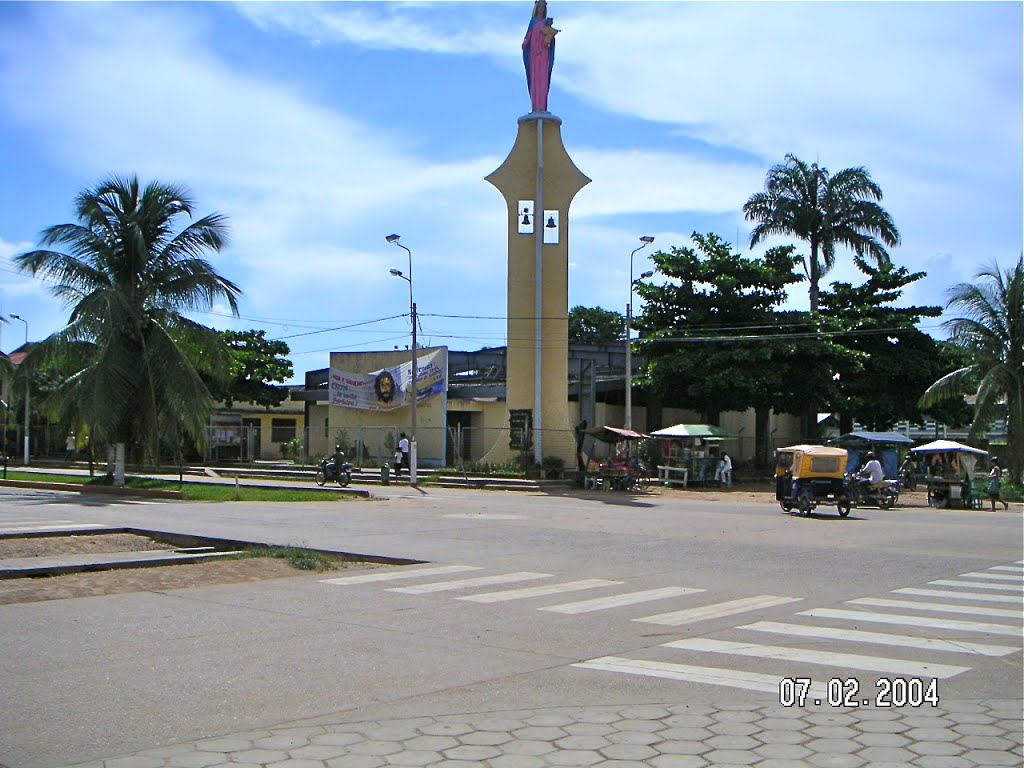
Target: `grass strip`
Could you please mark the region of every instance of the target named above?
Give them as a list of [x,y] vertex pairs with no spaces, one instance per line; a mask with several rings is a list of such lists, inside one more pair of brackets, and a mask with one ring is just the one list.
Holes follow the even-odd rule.
[[[313,489],[291,488],[274,488],[227,484],[184,483],[170,482],[152,478],[125,476],[125,486],[131,488],[176,491],[183,492],[183,500],[219,502],[232,501],[314,502],[328,502],[349,501],[355,498],[347,494]],[[110,482],[104,477],[91,478],[85,475],[44,473],[8,470],[7,479],[15,480],[72,484],[77,485],[100,485],[109,486]]]

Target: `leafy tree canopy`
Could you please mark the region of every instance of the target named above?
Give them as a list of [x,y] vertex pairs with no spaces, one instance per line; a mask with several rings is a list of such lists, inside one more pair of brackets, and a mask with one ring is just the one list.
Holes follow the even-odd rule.
[[230,378],[225,380],[206,377],[207,385],[214,399],[230,407],[236,402],[245,402],[270,408],[278,405],[287,398],[287,391],[272,384],[286,382],[293,374],[293,365],[286,357],[291,352],[286,342],[266,339],[264,330],[254,330],[245,331],[221,331],[231,357]]
[[568,332],[570,344],[599,345],[607,345],[621,342],[625,337],[625,318],[618,313],[597,307],[589,308],[577,306],[572,308],[569,314],[569,323]]

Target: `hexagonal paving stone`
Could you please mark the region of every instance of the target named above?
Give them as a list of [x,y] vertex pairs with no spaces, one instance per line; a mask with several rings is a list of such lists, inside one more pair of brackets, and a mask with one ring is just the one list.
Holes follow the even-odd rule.
[[515,755],[538,756],[547,754],[553,752],[556,748],[552,742],[537,740],[522,739],[503,744],[501,751],[509,755]]
[[900,747],[867,747],[856,754],[870,763],[869,764],[874,765],[885,762],[902,763],[906,763],[911,761],[917,757],[916,754]]
[[800,745],[788,744],[767,744],[756,747],[753,751],[760,756],[767,759],[785,760],[794,761],[802,759],[812,754],[811,751]]
[[418,729],[403,725],[397,724],[387,724],[377,728],[369,729],[365,731],[367,737],[372,740],[386,742],[401,742],[413,738],[421,734]]
[[850,714],[837,713],[831,712],[816,712],[808,715],[803,719],[812,725],[829,726],[850,726],[858,723],[858,718]]
[[867,764],[865,760],[854,755],[848,754],[813,754],[805,760],[806,764],[812,765],[818,768],[858,768]]
[[658,732],[658,736],[667,741],[701,741],[714,735],[710,730],[704,728],[686,727],[672,727]]
[[653,733],[665,729],[667,726],[659,720],[643,720],[632,718],[630,719],[624,719],[619,721],[614,724],[617,729],[621,731],[636,731],[648,733]]
[[713,749],[702,741],[663,741],[652,745],[651,748],[662,754],[683,755],[701,755]]
[[956,756],[961,754],[967,750],[953,742],[941,742],[931,741],[929,742],[919,742],[906,745],[906,749],[918,755],[925,756]]
[[723,750],[750,750],[761,745],[761,743],[747,736],[738,735],[719,735],[706,740],[706,744],[716,749]]
[[808,735],[814,738],[827,739],[837,739],[846,740],[851,739],[859,733],[852,728],[844,726],[816,725],[812,725],[803,731]]
[[700,757],[691,755],[660,755],[647,762],[654,768],[704,768],[708,765],[707,761]]
[[610,759],[615,760],[643,761],[651,758],[657,755],[657,751],[648,746],[640,744],[620,744],[612,744],[600,750],[600,754]]
[[306,759],[320,761],[328,760],[346,754],[348,750],[343,746],[316,744],[310,744],[288,752],[289,756],[296,759]]
[[663,720],[666,725],[672,727],[706,727],[715,723],[715,720],[703,714],[674,714]]
[[222,753],[235,752],[253,748],[253,744],[251,740],[232,737],[225,737],[221,738],[208,739],[195,743],[195,749],[201,751],[221,752]]
[[959,757],[925,756],[915,760],[914,765],[920,768],[977,768],[977,764]]
[[505,718],[489,718],[474,724],[477,731],[494,731],[511,732],[526,726],[525,721],[517,719]]
[[844,754],[853,753],[862,748],[862,745],[849,739],[812,739],[804,743],[804,746],[816,753],[823,754]]
[[274,735],[269,737],[258,739],[254,741],[254,746],[259,749],[280,750],[287,750],[299,747],[304,746],[310,743],[310,739],[304,736],[282,736]]
[[956,740],[956,743],[967,749],[974,750],[1008,751],[1016,745],[1013,742],[1006,738],[990,736],[965,736]]
[[542,759],[538,757],[526,755],[501,755],[489,761],[491,768],[545,768],[548,764]]
[[531,726],[556,727],[573,724],[574,719],[564,714],[549,713],[545,714],[541,714],[530,717],[524,721]]
[[899,720],[887,719],[877,720],[872,719],[868,720],[863,720],[857,725],[857,729],[863,733],[904,733],[912,729]]
[[[131,756],[105,761],[106,765],[118,768],[162,768],[164,761],[155,757],[137,756]],[[104,765],[101,761],[100,766]]]
[[991,725],[975,723],[959,723],[951,729],[963,735],[986,736],[1000,736],[1004,735],[1004,731],[996,725]]
[[443,755],[437,752],[425,750],[405,750],[396,754],[387,757],[387,761],[389,765],[420,767],[429,765],[443,760]]
[[387,763],[381,756],[348,754],[327,761],[326,764],[329,768],[379,768]]
[[716,723],[708,727],[708,730],[720,735],[749,736],[764,729],[758,724],[744,721],[727,721]]
[[346,746],[365,740],[361,734],[349,732],[329,732],[311,738],[310,743],[314,745]]
[[499,731],[483,731],[463,735],[459,737],[459,741],[464,744],[486,746],[498,746],[513,740],[514,738],[510,733]]
[[889,747],[901,747],[910,743],[909,739],[899,734],[891,733],[863,733],[854,737],[854,740],[866,746]]
[[528,726],[528,727],[517,730],[511,733],[516,739],[539,740],[548,740],[553,741],[564,737],[568,735],[564,730],[558,727]]
[[741,765],[752,765],[761,760],[761,757],[752,751],[736,750],[714,750],[701,756],[712,764]]
[[914,728],[907,731],[903,734],[913,742],[932,741],[954,741],[961,735],[954,731],[944,728]]
[[288,757],[286,753],[282,751],[267,750],[261,749],[251,749],[230,754],[233,761],[259,764],[263,765],[284,760]]
[[724,710],[715,715],[714,719],[720,723],[731,722],[753,722],[761,718],[760,712],[746,709],[728,710]]
[[419,730],[422,735],[435,735],[460,736],[467,733],[473,732],[475,728],[463,722],[437,722],[430,725],[421,726]]
[[619,710],[620,716],[625,720],[632,720],[647,721],[660,720],[671,716],[672,712],[662,707],[646,705],[630,706]]
[[809,725],[802,720],[797,718],[765,718],[758,720],[755,724],[759,726],[764,730],[778,730],[801,731]]
[[609,745],[611,742],[602,736],[568,736],[553,743],[560,749],[569,750],[596,750]]
[[[606,724],[615,722],[621,718],[618,712],[612,710],[598,709],[584,709],[573,712],[573,718],[578,723],[585,723]],[[567,730],[573,726],[565,726]]]
[[598,752],[591,750],[566,750],[552,753],[544,758],[549,764],[557,766],[567,766],[579,768],[595,765],[604,761],[604,757]]
[[399,742],[368,740],[351,745],[350,752],[357,754],[383,756],[395,754],[402,751],[402,746]]
[[194,752],[190,753],[185,753],[176,755],[169,758],[169,765],[175,768],[206,768],[226,760],[226,756],[222,753],[206,752]]
[[322,768],[322,763],[319,761],[295,759],[290,759],[268,765],[267,768]]
[[765,744],[803,744],[811,739],[800,731],[770,730],[768,731],[762,731],[751,737]]
[[604,736],[617,730],[611,725],[606,723],[581,722],[562,727],[570,736]]
[[1014,766],[1019,768],[1020,764],[1019,757],[1008,752],[1000,752],[985,750],[972,750],[960,756],[971,761],[980,766],[985,766],[988,768],[993,768],[997,766]]
[[449,759],[456,760],[478,761],[487,760],[502,754],[502,751],[497,748],[488,746],[460,745],[460,746],[444,751],[444,756]]

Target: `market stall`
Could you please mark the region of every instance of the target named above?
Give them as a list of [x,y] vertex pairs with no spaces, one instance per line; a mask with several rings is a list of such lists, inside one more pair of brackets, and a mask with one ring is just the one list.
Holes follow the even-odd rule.
[[971,498],[975,487],[984,487],[984,472],[979,482],[975,482],[977,461],[981,457],[987,457],[987,451],[979,449],[949,440],[937,440],[911,449],[911,453],[923,457],[927,479],[929,505],[936,507],[966,506]]
[[592,459],[588,464],[584,477],[584,488],[600,488],[604,490],[632,490],[640,486],[646,485],[646,474],[634,456],[633,444],[650,436],[629,429],[606,426],[596,426],[583,431],[588,435],[610,447],[610,455],[602,463]]
[[705,424],[678,424],[651,432],[651,437],[659,439],[661,443],[661,461],[658,467],[659,479],[666,483],[681,482],[685,488],[689,482],[704,484],[712,480],[721,455],[721,441],[733,435],[716,426]]

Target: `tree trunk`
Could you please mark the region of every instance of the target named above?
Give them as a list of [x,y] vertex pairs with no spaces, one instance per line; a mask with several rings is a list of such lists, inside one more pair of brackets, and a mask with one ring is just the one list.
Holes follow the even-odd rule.
[[771,462],[771,450],[769,434],[770,414],[770,409],[767,407],[759,406],[755,408],[755,451],[754,455],[755,463],[760,466],[768,466]]
[[116,443],[114,450],[114,486],[119,487],[124,487],[125,483],[125,443]]

